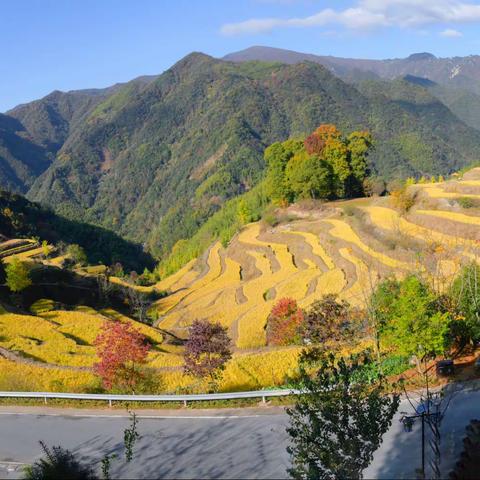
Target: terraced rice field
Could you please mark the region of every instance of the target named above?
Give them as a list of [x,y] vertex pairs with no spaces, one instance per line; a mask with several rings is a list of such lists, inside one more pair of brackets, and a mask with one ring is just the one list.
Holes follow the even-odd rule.
[[[181,334],[194,319],[206,319],[219,322],[228,327],[238,349],[258,348],[265,344],[264,328],[268,314],[275,301],[284,296],[294,297],[304,308],[326,293],[335,293],[353,304],[362,305],[374,286],[381,278],[391,275],[403,276],[420,268],[423,256],[418,248],[430,251],[435,246],[437,275],[452,278],[458,269],[459,262],[452,261],[452,251],[459,258],[469,259],[476,258],[479,244],[476,238],[462,233],[461,226],[479,229],[480,223],[480,211],[461,209],[455,199],[464,196],[480,196],[480,170],[470,172],[468,179],[451,182],[417,185],[411,188],[421,191],[420,201],[408,214],[402,215],[392,207],[388,198],[348,202],[364,214],[361,219],[342,215],[341,205],[329,204],[322,214],[311,220],[302,219],[272,228],[257,223],[246,226],[225,250],[217,244],[211,249],[205,262],[192,262],[175,275],[160,282],[165,287],[171,287],[173,294],[158,302],[158,309],[161,316],[158,324]],[[384,239],[388,236],[393,243],[404,237],[415,241],[420,247],[393,247]],[[442,223],[460,225],[460,230],[452,231],[452,227],[441,228]],[[423,206],[431,202],[428,209]],[[464,187],[471,193],[465,194]],[[479,190],[472,194],[472,188]]]
[[[96,311],[88,307],[79,307],[74,311],[53,311],[39,315],[20,315],[9,313],[1,307],[0,314],[0,389],[51,391],[83,391],[98,384],[91,367],[97,360],[93,343],[103,321],[107,318],[128,322],[134,321],[111,309]],[[284,383],[286,376],[294,372],[300,348],[290,347],[281,349],[261,351],[252,354],[236,353],[228,365],[220,388],[225,391],[244,389],[254,389],[270,385],[280,385]],[[157,329],[136,323],[136,328],[141,330],[149,339],[152,345],[148,358],[148,366],[158,373],[163,391],[173,392],[190,384],[192,379],[184,376],[182,369],[183,362],[182,347],[163,343],[163,336]],[[6,351],[10,354],[5,359],[1,353]]]
[[[389,198],[382,198],[325,204],[319,211],[310,212],[289,223],[271,227],[258,223],[248,225],[224,248],[217,242],[199,259],[191,262],[173,275],[144,290],[154,289],[170,291],[170,295],[158,301],[154,306],[160,316],[156,326],[182,336],[186,335],[188,327],[196,318],[219,322],[227,327],[235,345],[234,357],[227,367],[220,390],[252,389],[279,384],[294,370],[299,348],[270,348],[265,346],[265,324],[272,306],[282,297],[294,297],[304,309],[327,293],[333,293],[355,305],[362,306],[379,280],[392,275],[403,276],[411,272],[422,272],[444,286],[448,284],[465,262],[477,259],[480,252],[480,208],[461,208],[458,197],[480,198],[480,168],[465,175],[465,180],[412,186],[419,193],[414,207],[405,215],[393,208]],[[51,389],[45,370],[49,369],[65,390],[92,383],[93,377],[88,368],[96,361],[92,343],[103,317],[132,321],[116,312],[109,310],[98,312],[85,307],[73,312],[49,312],[38,316],[14,315],[0,311],[0,346],[35,361],[25,366],[34,376],[39,388]],[[188,384],[188,379],[182,375],[182,348],[164,344],[158,330],[141,326],[155,346],[149,357],[149,366],[161,370],[165,390],[173,391]],[[0,358],[0,387],[5,363],[10,361]],[[348,215],[344,212],[345,203],[355,208],[355,213]],[[17,363],[10,362],[10,369],[22,368]]]

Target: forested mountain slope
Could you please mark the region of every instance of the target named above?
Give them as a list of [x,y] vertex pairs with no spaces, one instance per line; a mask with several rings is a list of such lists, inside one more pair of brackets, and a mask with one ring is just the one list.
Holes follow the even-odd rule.
[[44,148],[32,141],[32,140],[22,124],[15,118],[0,113],[0,188],[18,192],[26,192],[33,182],[49,165],[51,161]]
[[[333,123],[346,132],[356,129],[370,129],[376,140],[376,149],[371,156],[372,168],[381,175],[391,178],[398,175],[445,173],[472,162],[480,146],[474,130],[466,126],[432,97],[432,101],[441,114],[435,131],[424,116],[432,115],[431,110],[411,109],[418,96],[429,94],[421,87],[405,84],[404,89],[414,89],[410,103],[400,102],[386,95],[364,94],[336,77],[323,67],[311,62],[292,65],[258,62],[237,64],[216,60],[204,54],[191,54],[153,81],[146,84],[130,82],[96,106],[67,139],[50,168],[36,181],[29,193],[29,198],[46,203],[65,215],[111,228],[132,239],[147,242],[154,253],[160,256],[169,251],[177,239],[190,237],[224,201],[249,189],[261,178],[264,169],[263,150],[273,142],[307,134],[323,122]],[[419,163],[411,154],[415,147],[436,154]]]
[[152,268],[154,264],[153,258],[149,254],[145,253],[140,245],[129,242],[112,232],[103,228],[78,222],[64,218],[37,204],[29,201],[20,195],[0,190],[0,230],[1,236],[12,238],[38,238],[53,244],[78,244],[84,249],[89,263],[93,265],[99,263],[110,265],[120,262],[128,270],[135,270],[141,273],[144,268]]
[[225,56],[224,59],[229,61],[240,62],[259,60],[266,61],[275,61],[292,64],[302,62],[306,60],[322,64],[336,75],[347,79],[362,78],[366,76],[390,79],[411,75],[429,79],[441,85],[451,87],[463,89],[480,94],[480,56],[474,55],[462,57],[438,58],[429,53],[415,53],[406,58],[377,60],[365,59],[344,58],[329,56],[322,56],[263,46],[254,46],[238,52],[234,52]]

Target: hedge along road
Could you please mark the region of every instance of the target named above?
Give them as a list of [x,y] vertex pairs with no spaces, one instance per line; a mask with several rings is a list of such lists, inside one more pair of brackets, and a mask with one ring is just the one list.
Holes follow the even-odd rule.
[[[243,409],[236,412],[222,410],[209,413],[187,410],[181,414],[177,411],[171,415],[140,412],[139,429],[141,437],[136,446],[134,459],[127,467],[123,461],[114,461],[111,476],[123,478],[288,478],[287,471],[289,459],[286,449],[289,440],[285,430],[289,419],[281,409],[268,407],[263,409]],[[62,445],[90,462],[97,461],[105,453],[122,452],[123,430],[130,424],[127,416],[103,411],[67,413],[63,410],[35,409],[0,407],[0,477],[18,478],[22,475],[15,465],[32,463],[42,453],[38,441],[43,440],[49,445]],[[365,472],[365,478],[415,478],[414,469],[420,466],[420,424],[415,425],[413,433],[404,433],[397,413],[380,449],[375,454],[373,463]],[[460,455],[466,424],[473,418],[480,418],[480,391],[460,392],[453,399],[442,426],[442,472],[446,477]],[[411,411],[408,402],[402,401],[399,411]]]

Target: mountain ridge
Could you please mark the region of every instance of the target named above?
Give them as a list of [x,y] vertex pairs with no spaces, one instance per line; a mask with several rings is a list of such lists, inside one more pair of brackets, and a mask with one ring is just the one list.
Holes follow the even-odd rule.
[[[325,66],[310,61],[288,64],[271,61],[229,62],[193,51],[159,76],[142,77],[103,91],[55,92],[36,102],[13,109],[16,124],[41,152],[46,159],[20,190],[30,199],[46,205],[68,218],[101,226],[119,233],[129,240],[144,243],[159,259],[168,254],[178,240],[191,238],[208,219],[228,200],[252,189],[262,178],[265,168],[263,151],[271,143],[304,136],[323,123],[333,123],[346,133],[360,129],[370,129],[376,140],[376,148],[370,158],[373,172],[386,178],[448,173],[473,162],[480,147],[479,133],[461,121],[424,86],[405,81],[391,82],[367,75],[355,83],[345,82]],[[438,119],[438,125],[432,125],[431,117]]]
[[[391,79],[409,74],[420,77],[424,77],[441,84],[463,88],[480,95],[480,56],[476,55],[439,58],[430,53],[424,52],[411,54],[408,58],[378,59],[347,58],[331,56],[324,56],[271,47],[255,46],[225,55],[223,59],[236,62],[259,60],[270,61],[278,61],[286,63],[295,63],[300,61],[309,60],[322,64],[341,77],[346,79],[354,70],[367,71],[373,73],[379,77]],[[428,66],[428,76],[426,68]]]

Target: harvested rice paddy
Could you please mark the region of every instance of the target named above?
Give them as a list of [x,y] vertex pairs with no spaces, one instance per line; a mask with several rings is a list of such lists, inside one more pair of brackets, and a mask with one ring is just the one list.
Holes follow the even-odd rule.
[[[148,365],[161,371],[164,390],[173,392],[189,383],[182,373],[182,347],[164,344],[163,329],[185,338],[189,326],[196,318],[219,322],[228,328],[234,344],[234,355],[225,372],[220,389],[224,391],[279,385],[294,371],[299,348],[270,348],[265,346],[265,325],[272,306],[282,297],[293,297],[304,309],[326,294],[332,293],[361,308],[378,280],[393,275],[401,276],[423,270],[440,278],[446,286],[459,270],[462,262],[477,259],[480,245],[475,233],[480,225],[480,208],[462,208],[457,200],[461,197],[480,198],[480,182],[472,172],[468,179],[442,183],[416,185],[411,188],[422,193],[409,213],[401,213],[393,208],[388,197],[348,201],[358,213],[345,216],[341,203],[326,204],[320,215],[310,215],[273,227],[255,223],[245,226],[225,248],[217,241],[201,258],[190,262],[176,273],[150,287],[140,287],[146,291],[153,289],[171,292],[153,305],[159,316],[154,328],[135,323],[154,345],[148,359]],[[96,360],[93,341],[104,318],[134,321],[110,309],[99,311],[83,307],[71,311],[53,311],[31,315],[15,315],[0,309],[0,346],[29,362],[20,363],[0,358],[0,383],[8,381],[7,371],[21,370],[35,379],[37,389],[81,389],[94,381],[90,368]],[[17,255],[25,261],[41,254],[41,249],[32,243],[32,248]],[[4,247],[13,249],[24,244],[12,242]],[[415,240],[414,247],[403,239]]]

